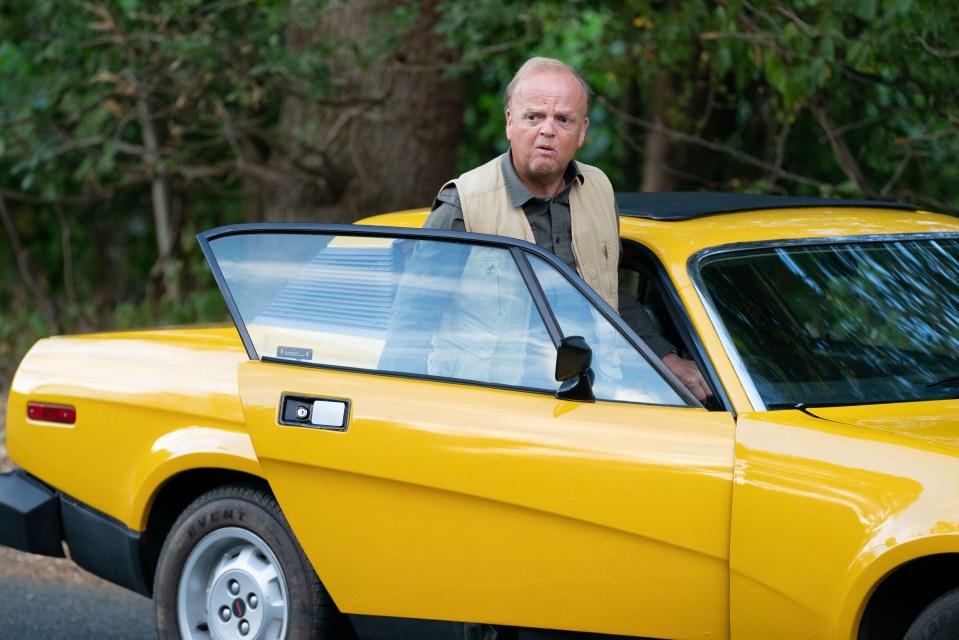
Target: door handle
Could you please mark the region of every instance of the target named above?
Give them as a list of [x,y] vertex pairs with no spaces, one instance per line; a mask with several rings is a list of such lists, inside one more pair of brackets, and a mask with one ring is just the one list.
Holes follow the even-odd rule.
[[279,424],[287,426],[294,426],[339,431],[347,431],[351,405],[349,400],[337,398],[305,396],[289,394],[283,394],[280,401]]

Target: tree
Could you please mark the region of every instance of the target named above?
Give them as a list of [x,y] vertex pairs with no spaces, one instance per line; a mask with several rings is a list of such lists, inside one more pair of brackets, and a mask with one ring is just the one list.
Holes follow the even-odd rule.
[[[716,102],[732,107],[734,116],[723,156],[735,158],[751,169],[737,177],[759,190],[855,195],[870,198],[903,199],[941,209],[957,209],[955,198],[948,191],[946,175],[956,176],[953,163],[945,159],[959,151],[956,101],[959,79],[954,72],[957,8],[915,0],[879,3],[868,0],[842,4],[813,1],[788,6],[779,2],[746,3],[732,0],[718,3],[692,25],[699,55],[694,67],[711,80]],[[748,137],[757,126],[765,132],[757,143]],[[688,142],[718,149],[700,139]],[[647,49],[655,41],[647,38]]]
[[[950,186],[957,178],[959,76],[954,71],[959,48],[959,7],[922,0],[835,2],[807,0],[789,5],[777,1],[688,3],[659,0],[626,0],[616,3],[479,0],[469,4],[446,2],[441,30],[464,51],[463,66],[476,78],[495,74],[500,87],[507,78],[501,65],[514,68],[529,55],[549,55],[566,60],[581,70],[597,92],[585,158],[606,168],[617,186],[630,190],[646,177],[650,188],[743,190],[812,195],[840,195],[907,200],[942,210],[959,211],[959,204]],[[483,137],[480,141],[465,140],[464,147],[484,148],[502,132],[467,127],[467,133]]]
[[276,139],[281,141],[265,151],[263,161],[270,176],[255,183],[256,194],[248,192],[247,207],[257,217],[272,220],[320,220],[330,222],[351,222],[363,216],[393,210],[429,206],[444,177],[451,174],[455,166],[463,102],[463,80],[443,75],[459,54],[433,33],[439,0],[397,3],[389,0],[354,0],[347,3],[333,3],[311,22],[295,20],[288,30],[288,44],[298,56],[318,48],[329,51],[327,61],[331,90],[319,98],[292,91],[284,96]]
[[515,69],[532,54],[559,57],[580,70],[595,90],[587,144],[578,156],[605,169],[619,189],[709,189],[902,199],[944,211],[959,211],[952,185],[959,182],[959,128],[959,5],[921,0],[827,2],[624,0],[600,3],[583,0],[349,0],[88,0],[82,4],[52,0],[7,0],[0,8],[0,186],[2,226],[0,296],[0,357],[14,361],[32,336],[59,330],[221,318],[223,311],[192,237],[199,230],[229,222],[290,219],[347,222],[375,212],[428,205],[442,181],[505,150],[502,92]]
[[[343,2],[327,0],[236,0],[225,4],[195,0],[92,0],[82,3],[10,0],[0,12],[0,194],[6,243],[0,245],[0,259],[10,266],[0,284],[0,304],[15,311],[0,319],[0,353],[20,353],[34,335],[70,329],[207,319],[223,310],[208,301],[217,297],[192,237],[196,231],[228,222],[271,218],[346,222],[378,211],[427,205],[440,180],[454,169],[463,81],[444,78],[445,68],[458,54],[431,34],[437,2]],[[207,279],[200,295],[193,279]]]
[[[0,99],[0,114],[6,125],[0,141],[0,158],[14,180],[3,191],[11,201],[23,203],[21,226],[28,210],[37,217],[60,205],[75,208],[77,216],[89,216],[91,211],[129,207],[123,225],[148,224],[156,247],[150,281],[174,303],[184,300],[180,289],[183,227],[197,201],[234,190],[247,169],[243,141],[268,126],[277,109],[272,101],[295,77],[298,85],[310,88],[322,84],[319,60],[291,56],[278,33],[288,21],[285,2],[203,3],[187,0],[63,3],[47,0],[24,2],[14,0],[5,9],[0,74],[6,89]],[[147,204],[148,219],[140,219],[141,203]]]

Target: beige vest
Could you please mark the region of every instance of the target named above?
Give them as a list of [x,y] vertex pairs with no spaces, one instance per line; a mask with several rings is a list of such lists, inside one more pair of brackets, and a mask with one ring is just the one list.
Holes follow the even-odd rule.
[[[618,268],[620,249],[619,226],[612,186],[604,173],[592,166],[576,163],[586,180],[582,183],[575,181],[570,193],[570,207],[572,230],[572,249],[579,274],[614,310],[618,310]],[[457,187],[466,231],[507,236],[535,243],[535,237],[522,208],[511,206],[500,165],[501,156],[462,175],[451,183]]]

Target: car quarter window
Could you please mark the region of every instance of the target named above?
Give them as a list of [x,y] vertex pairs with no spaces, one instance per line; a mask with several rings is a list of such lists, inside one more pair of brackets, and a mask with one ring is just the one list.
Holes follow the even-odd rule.
[[[236,309],[238,326],[244,327],[256,358],[484,383],[553,393],[560,385],[554,378],[557,348],[535,301],[515,253],[509,247],[449,240],[365,235],[334,235],[317,233],[232,234],[211,241],[210,248]],[[594,392],[598,399],[676,405],[686,404],[646,359],[554,265],[531,253],[528,259],[563,336],[583,335],[593,350]]]

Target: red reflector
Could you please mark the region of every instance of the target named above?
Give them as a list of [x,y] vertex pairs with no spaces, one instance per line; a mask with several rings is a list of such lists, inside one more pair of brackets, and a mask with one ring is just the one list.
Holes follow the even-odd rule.
[[49,404],[34,402],[28,402],[27,409],[27,416],[31,419],[66,424],[74,424],[76,421],[76,409],[71,406]]

